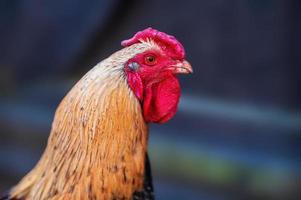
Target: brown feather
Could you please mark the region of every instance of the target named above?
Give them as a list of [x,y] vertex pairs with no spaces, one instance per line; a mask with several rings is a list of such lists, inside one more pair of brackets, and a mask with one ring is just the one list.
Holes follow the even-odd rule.
[[123,65],[130,57],[149,48],[154,44],[145,42],[122,49],[90,70],[74,87],[62,101],[56,111],[46,149],[40,160],[32,171],[27,174],[13,189],[10,194],[12,198],[21,198],[27,200],[42,200],[46,199],[57,200],[73,199],[77,200],[94,199],[130,199],[133,192],[141,189],[143,185],[144,165],[145,154],[147,146],[148,129],[143,117],[140,104],[128,86],[123,70]]

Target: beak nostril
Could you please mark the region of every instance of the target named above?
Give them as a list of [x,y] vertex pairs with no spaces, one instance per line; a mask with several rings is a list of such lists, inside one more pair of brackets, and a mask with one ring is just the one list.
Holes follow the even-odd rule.
[[185,61],[181,62],[174,66],[173,71],[174,69],[174,73],[181,74],[189,74],[193,73],[193,71],[192,67],[188,61],[184,60]]

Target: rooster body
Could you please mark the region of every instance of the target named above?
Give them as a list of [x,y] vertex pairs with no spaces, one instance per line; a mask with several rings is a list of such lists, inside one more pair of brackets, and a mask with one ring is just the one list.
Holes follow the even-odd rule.
[[[179,97],[174,93],[179,91],[177,79],[170,73],[165,75],[166,79],[158,76],[158,82],[144,77],[143,64],[139,62],[139,57],[146,52],[161,51],[157,41],[147,34],[147,39],[136,35],[140,42],[133,42],[135,38],[126,42],[125,47],[101,62],[88,72],[71,90],[65,97],[57,108],[47,146],[43,155],[37,164],[9,193],[9,199],[40,200],[53,200],[132,199],[152,199],[152,186],[148,158],[147,159],[148,122],[157,122],[162,123],[168,120],[174,115]],[[166,103],[160,100],[169,98],[165,95],[173,96],[175,100]],[[159,100],[154,94],[165,91]],[[169,78],[174,86],[168,86],[167,82]],[[146,29],[144,33],[154,31],[154,29]],[[158,84],[165,81],[167,84]],[[136,68],[132,66],[135,61]],[[137,65],[141,68],[137,71]]]

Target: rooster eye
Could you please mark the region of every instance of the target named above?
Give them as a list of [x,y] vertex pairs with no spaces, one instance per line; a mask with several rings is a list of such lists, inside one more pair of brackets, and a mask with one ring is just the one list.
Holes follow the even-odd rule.
[[149,55],[145,57],[145,63],[149,65],[153,65],[156,64],[156,60],[155,56],[151,55]]

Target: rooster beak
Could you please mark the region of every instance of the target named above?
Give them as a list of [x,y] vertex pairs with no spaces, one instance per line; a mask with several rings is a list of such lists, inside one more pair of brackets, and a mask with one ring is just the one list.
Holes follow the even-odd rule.
[[188,61],[184,60],[185,61],[180,62],[177,64],[173,66],[173,72],[177,74],[188,74],[193,73],[193,71],[192,67]]

